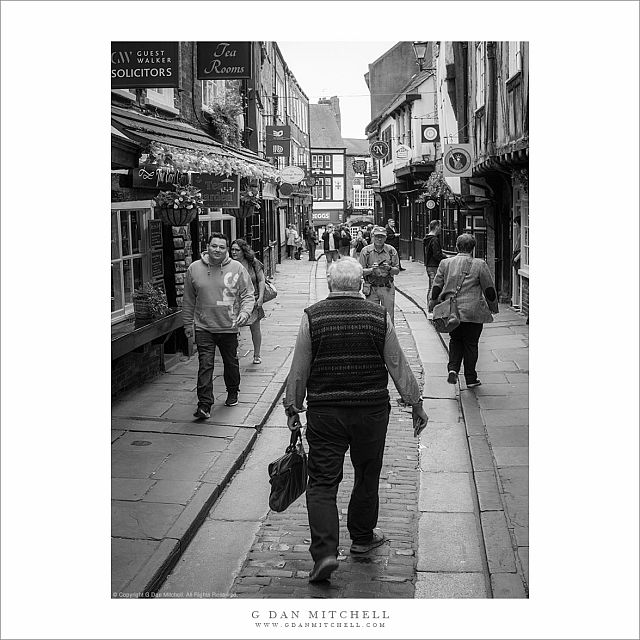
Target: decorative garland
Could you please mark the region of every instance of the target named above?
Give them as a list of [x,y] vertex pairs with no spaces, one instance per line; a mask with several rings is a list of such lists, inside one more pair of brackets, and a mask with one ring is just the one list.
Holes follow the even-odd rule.
[[178,147],[152,142],[150,146],[150,160],[157,163],[162,167],[169,167],[181,172],[209,173],[217,175],[236,175],[247,178],[255,178],[279,183],[281,180],[277,169],[269,166],[260,166],[241,159],[226,155],[215,151],[207,152],[186,150]]

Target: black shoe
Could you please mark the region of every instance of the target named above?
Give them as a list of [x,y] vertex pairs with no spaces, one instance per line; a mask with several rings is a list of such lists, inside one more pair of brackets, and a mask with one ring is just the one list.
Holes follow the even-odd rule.
[[458,380],[458,376],[457,372],[453,371],[449,371],[447,382],[450,384],[456,384]]
[[399,267],[400,272],[401,271],[405,271],[406,269],[402,267]]
[[352,543],[350,550],[351,553],[356,554],[362,554],[366,553],[379,546],[383,544],[386,539],[383,532],[379,529],[374,530],[372,540],[368,543],[362,544],[356,543]]
[[238,403],[238,393],[236,392],[228,392],[227,398],[225,402],[225,406],[232,407],[232,406],[236,406]]
[[194,417],[201,419],[208,419],[210,416],[210,410],[203,406],[198,406],[198,407],[194,413]]
[[309,575],[309,582],[312,583],[318,582],[329,579],[332,572],[336,570],[339,566],[336,558],[332,556],[327,556],[317,561]]
[[476,380],[476,381],[469,383],[466,384],[467,388],[472,388],[480,386],[482,384],[480,380]]

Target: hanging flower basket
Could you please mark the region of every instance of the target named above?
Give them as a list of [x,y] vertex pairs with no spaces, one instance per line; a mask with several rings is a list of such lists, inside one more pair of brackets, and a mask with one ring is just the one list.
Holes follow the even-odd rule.
[[191,209],[183,208],[173,208],[159,207],[155,210],[159,212],[159,216],[163,223],[173,226],[182,226],[188,224],[194,220],[198,214],[199,208],[193,207]]

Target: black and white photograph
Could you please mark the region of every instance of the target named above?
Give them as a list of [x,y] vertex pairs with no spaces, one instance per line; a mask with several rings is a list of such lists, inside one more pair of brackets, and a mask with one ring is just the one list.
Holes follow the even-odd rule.
[[[3,343],[16,343],[2,365],[11,412],[3,411],[3,565],[3,608],[11,613],[2,637],[313,638],[632,638],[637,631],[638,563],[637,408],[627,401],[637,387],[637,172],[638,116],[638,3],[458,2],[202,2],[3,2]],[[20,235],[16,214],[27,193],[40,194],[51,237],[33,258],[4,252]],[[55,35],[43,25],[29,37],[30,7],[97,32]],[[52,592],[41,620],[15,617],[20,601],[34,601],[43,580]],[[614,329],[605,310],[613,300],[631,302],[630,327]],[[42,96],[16,110],[17,95],[43,81]],[[630,264],[602,263],[604,243]],[[18,292],[26,301],[24,318],[7,311]],[[42,80],[35,61],[49,56],[53,77]],[[593,138],[593,120],[605,118],[608,134]],[[66,298],[54,280],[64,263]],[[626,165],[614,161],[621,135]],[[61,611],[85,609],[72,621]]]

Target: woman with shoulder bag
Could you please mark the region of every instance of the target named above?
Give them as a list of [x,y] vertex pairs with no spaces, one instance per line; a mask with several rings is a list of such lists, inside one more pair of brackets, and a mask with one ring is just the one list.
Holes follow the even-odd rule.
[[237,239],[232,242],[230,250],[231,257],[235,260],[239,261],[247,271],[254,287],[255,299],[254,309],[246,323],[250,328],[254,350],[253,364],[261,364],[261,341],[262,341],[260,321],[265,317],[263,307],[265,288],[265,277],[263,264],[255,257],[255,253],[244,239]]
[[464,361],[464,374],[467,387],[472,388],[482,384],[477,376],[478,344],[484,323],[494,322],[492,314],[498,313],[497,295],[491,274],[485,260],[471,257],[477,242],[472,234],[462,234],[457,239],[456,246],[457,256],[440,262],[433,285],[432,294],[429,303],[429,312],[433,312],[437,304],[451,298],[455,298],[460,324],[450,332],[448,375],[447,382],[456,385],[461,366]]

